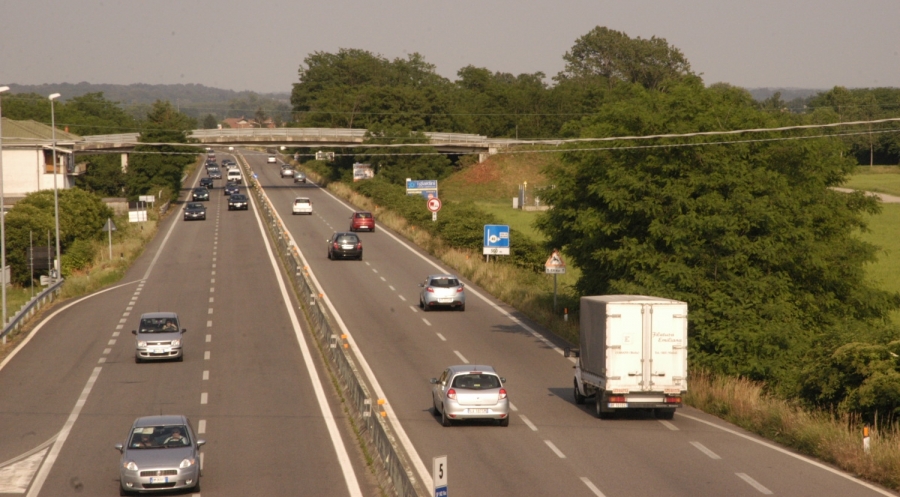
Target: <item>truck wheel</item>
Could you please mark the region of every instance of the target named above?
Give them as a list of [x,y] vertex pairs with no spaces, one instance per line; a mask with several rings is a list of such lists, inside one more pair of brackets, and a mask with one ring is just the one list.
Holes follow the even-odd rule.
[[665,420],[671,420],[674,418],[675,408],[658,408],[654,410],[654,415],[656,419]]
[[574,385],[574,395],[575,403],[579,405],[581,405],[585,404],[586,398],[586,397],[579,392],[578,384],[577,383],[577,379],[573,379]]
[[598,418],[603,420],[612,418],[613,412],[605,412],[602,410],[603,398],[602,392],[597,392],[595,395],[595,411]]

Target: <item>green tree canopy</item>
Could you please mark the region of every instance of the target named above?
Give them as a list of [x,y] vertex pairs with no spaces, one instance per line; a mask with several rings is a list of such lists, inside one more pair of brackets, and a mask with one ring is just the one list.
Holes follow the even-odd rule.
[[[873,289],[864,279],[863,264],[874,259],[875,248],[854,236],[854,230],[865,228],[864,214],[878,211],[878,205],[870,198],[833,192],[855,165],[842,154],[845,148],[839,139],[818,138],[804,140],[719,144],[695,142],[696,146],[677,146],[671,141],[623,142],[618,148],[566,154],[564,167],[546,171],[556,185],[541,196],[554,206],[538,223],[553,245],[562,248],[584,272],[577,286],[583,294],[653,294],[685,300],[691,305],[691,364],[716,371],[769,381],[786,389],[796,389],[799,373],[815,344],[838,345],[826,339],[840,335],[838,328],[854,322],[881,322],[900,302],[897,295]],[[697,78],[672,84],[667,91],[649,90],[638,84],[616,86],[613,102],[575,128],[583,136],[624,136],[769,127],[786,123],[773,114],[759,111],[747,92],[726,85],[706,89]]]
[[126,180],[126,189],[130,199],[149,192],[153,187],[166,187],[174,194],[181,189],[181,179],[186,167],[196,160],[196,155],[202,152],[196,147],[178,146],[171,143],[189,143],[188,132],[196,128],[195,120],[179,112],[167,101],[156,101],[147,116],[138,141],[146,143],[164,143],[164,145],[141,146],[135,147],[135,153],[131,157]]

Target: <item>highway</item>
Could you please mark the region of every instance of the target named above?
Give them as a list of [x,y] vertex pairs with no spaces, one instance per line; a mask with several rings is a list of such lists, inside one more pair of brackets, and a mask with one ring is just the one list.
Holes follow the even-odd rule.
[[[118,285],[72,305],[61,306],[0,371],[0,463],[0,495],[117,495],[119,454],[113,446],[124,441],[133,420],[141,415],[186,414],[206,444],[202,449],[202,494],[221,496],[274,495],[374,495],[377,491],[368,474],[317,352],[309,345],[300,346],[295,303],[279,283],[256,210],[228,211],[220,180],[209,199],[207,221],[182,221],[180,210],[167,218],[157,236]],[[185,361],[135,364],[133,330],[143,312],[177,311],[185,329]],[[192,185],[204,171],[199,171],[189,179]]]
[[[325,240],[335,231],[348,231],[351,207],[314,185],[294,184],[290,178],[281,179],[277,164],[266,164],[261,156],[247,154],[247,159],[325,292],[334,305],[385,394],[388,408],[409,438],[422,481],[429,481],[432,457],[448,455],[448,486],[454,495],[510,495],[633,496],[637,495],[710,496],[804,495],[831,496],[895,494],[785,450],[718,419],[691,408],[681,409],[673,421],[658,421],[649,416],[635,415],[600,421],[586,407],[575,405],[572,393],[572,363],[551,340],[533,332],[541,329],[511,309],[487,296],[468,281],[467,311],[422,312],[418,307],[419,283],[429,274],[452,272],[380,225],[374,233],[361,233],[364,261],[328,261]],[[429,378],[438,376],[446,366],[463,363],[493,365],[508,381],[506,385],[514,410],[509,428],[480,422],[444,428],[432,414]],[[296,196],[310,197],[315,207],[313,216],[291,216],[290,207]]]
[[[228,211],[219,180],[209,201],[208,220],[183,222],[178,211],[161,225],[158,235],[117,286],[55,308],[0,370],[0,496],[117,495],[119,453],[114,449],[137,416],[165,413],[186,414],[204,439],[202,494],[220,496],[279,495],[381,495],[368,473],[331,382],[297,312],[298,302],[283,286],[253,204],[249,211]],[[467,311],[422,312],[418,307],[419,283],[428,275],[450,271],[379,224],[375,233],[362,233],[364,260],[329,261],[325,241],[334,231],[347,231],[351,208],[321,188],[280,178],[278,164],[265,164],[265,154],[244,155],[346,327],[355,352],[364,357],[386,399],[392,425],[408,443],[417,478],[429,483],[432,457],[448,456],[448,486],[452,495],[681,496],[873,496],[894,494],[783,449],[716,418],[690,408],[681,409],[671,422],[637,414],[603,421],[572,399],[572,361],[563,357],[559,343],[542,335],[540,328],[467,281]],[[493,365],[505,379],[513,409],[509,427],[476,422],[444,428],[431,412],[430,380],[447,366],[462,363]],[[185,328],[185,362],[135,364],[132,331],[142,312],[177,311]],[[312,198],[313,216],[291,216],[290,207],[296,196]]]

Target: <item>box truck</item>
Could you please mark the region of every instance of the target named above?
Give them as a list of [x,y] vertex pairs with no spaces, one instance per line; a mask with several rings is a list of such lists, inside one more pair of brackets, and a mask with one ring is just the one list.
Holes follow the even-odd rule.
[[575,403],[583,404],[592,397],[597,417],[606,418],[618,411],[634,409],[652,410],[657,419],[672,419],[676,408],[682,406],[682,396],[687,392],[687,303],[660,297],[633,295],[583,296],[580,301],[580,349],[567,349],[566,354],[576,356],[574,384]]

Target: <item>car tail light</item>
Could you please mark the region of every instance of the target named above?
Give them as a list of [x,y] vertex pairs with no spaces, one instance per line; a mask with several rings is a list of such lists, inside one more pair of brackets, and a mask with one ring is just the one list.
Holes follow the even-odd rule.
[[359,242],[358,244],[357,242],[356,249],[361,250],[362,248],[361,242]]
[[499,399],[506,399],[507,397],[507,391],[503,388],[502,387],[499,391]]
[[430,293],[434,293],[434,291],[433,287],[430,287],[430,286],[426,288],[426,292]]
[[464,291],[464,288],[461,286],[457,288],[457,293],[460,293]]
[[613,403],[625,403],[626,401],[625,396],[610,396],[608,400],[608,402]]
[[454,389],[451,389],[447,391],[447,398],[455,400],[456,398],[456,393]]
[[333,248],[337,249],[339,248],[339,244],[336,242],[333,243]]
[[681,398],[679,397],[672,396],[668,396],[666,397],[665,398],[665,403],[673,403],[680,404],[681,402]]

